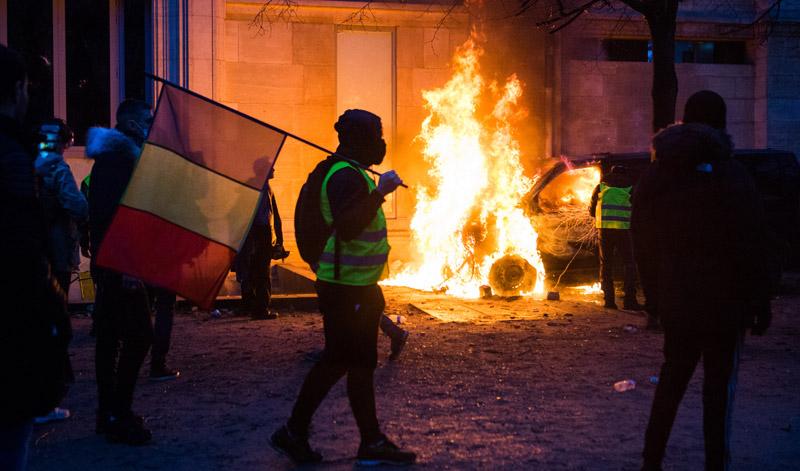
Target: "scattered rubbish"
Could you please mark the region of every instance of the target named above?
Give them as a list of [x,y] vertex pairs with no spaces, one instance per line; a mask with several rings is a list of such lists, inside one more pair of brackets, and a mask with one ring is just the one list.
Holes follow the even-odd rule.
[[560,295],[558,291],[551,291],[547,293],[547,300],[553,301],[557,301],[560,300]]
[[492,288],[488,285],[481,285],[480,288],[480,297],[485,299],[487,298],[491,298],[492,296]]
[[631,379],[627,379],[614,383],[613,388],[618,392],[624,392],[635,389],[636,385],[635,380]]
[[221,317],[222,315],[221,311],[218,309],[214,309],[210,312],[210,316],[213,318],[217,319]]
[[623,330],[628,333],[634,333],[638,332],[639,328],[634,325],[630,324],[628,324],[624,326]]
[[657,385],[659,382],[659,376],[650,376],[649,381],[652,384]]

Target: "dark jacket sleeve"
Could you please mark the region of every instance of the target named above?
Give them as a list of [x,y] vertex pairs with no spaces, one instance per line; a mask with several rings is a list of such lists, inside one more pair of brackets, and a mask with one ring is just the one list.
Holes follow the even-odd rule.
[[92,170],[92,180],[89,195],[89,212],[91,245],[92,253],[96,255],[102,240],[109,226],[120,201],[130,180],[135,162],[118,162],[97,161]]
[[345,168],[334,173],[328,181],[327,192],[334,220],[333,225],[334,229],[341,240],[352,240],[362,233],[376,215],[378,210],[384,202],[384,196],[375,190],[370,191],[364,178],[357,170],[350,168]]
[[600,185],[597,185],[594,190],[592,195],[591,200],[589,211],[592,218],[596,217],[596,208],[598,201],[599,193],[600,189]]

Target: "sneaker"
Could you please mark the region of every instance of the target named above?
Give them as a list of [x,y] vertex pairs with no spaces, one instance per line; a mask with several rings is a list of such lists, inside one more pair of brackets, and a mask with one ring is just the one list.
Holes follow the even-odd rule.
[[150,430],[145,427],[143,419],[140,417],[132,414],[123,418],[111,417],[107,423],[105,432],[107,440],[112,443],[117,443],[135,446],[139,446],[144,445],[152,440],[152,434]]
[[383,465],[406,466],[414,464],[416,460],[416,454],[412,452],[402,449],[390,441],[385,436],[376,442],[370,445],[361,444],[358,451],[357,458],[357,464],[363,466],[376,466]]
[[149,377],[150,381],[156,382],[159,381],[166,381],[176,379],[180,377],[181,371],[173,370],[165,366],[160,367],[152,367]]
[[409,332],[404,330],[401,334],[391,339],[391,352],[388,360],[395,360],[398,358],[407,342],[409,336]]
[[33,422],[38,425],[45,424],[50,422],[61,421],[65,420],[71,417],[70,409],[55,407],[51,412],[46,415],[34,418]]
[[251,315],[251,319],[254,320],[274,320],[278,318],[278,314],[274,311],[270,310],[265,311],[267,312],[259,313],[252,313]]
[[287,456],[293,461],[298,464],[311,463],[318,463],[322,461],[322,455],[311,448],[306,437],[302,437],[292,434],[286,425],[285,425],[272,434],[270,441],[273,448],[277,451]]

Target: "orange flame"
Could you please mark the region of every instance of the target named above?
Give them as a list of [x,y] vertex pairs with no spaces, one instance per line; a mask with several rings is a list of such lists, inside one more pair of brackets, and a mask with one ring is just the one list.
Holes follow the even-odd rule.
[[[431,187],[418,189],[416,209],[410,224],[413,246],[418,253],[418,259],[383,284],[408,286],[425,290],[447,289],[448,294],[471,298],[479,297],[481,285],[486,284],[492,264],[505,255],[521,255],[536,271],[536,280],[532,291],[525,295],[543,295],[545,270],[537,248],[537,233],[521,207],[521,201],[535,181],[523,174],[519,145],[512,135],[512,120],[520,115],[518,101],[523,91],[519,81],[513,74],[501,89],[492,83],[487,85],[479,72],[479,60],[482,50],[471,37],[456,53],[454,59],[454,75],[442,88],[422,92],[429,114],[423,123],[419,137],[424,143],[424,158],[430,165],[429,175],[434,183]],[[499,94],[489,118],[480,119],[476,112],[479,102],[487,90]]]

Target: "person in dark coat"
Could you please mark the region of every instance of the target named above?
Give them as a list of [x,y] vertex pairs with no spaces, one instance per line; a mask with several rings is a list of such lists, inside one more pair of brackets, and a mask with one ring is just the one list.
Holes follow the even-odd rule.
[[591,217],[595,219],[599,235],[599,256],[601,285],[604,293],[605,307],[611,309],[617,309],[613,272],[614,258],[615,254],[622,259],[624,270],[624,310],[641,310],[636,293],[636,267],[630,231],[631,195],[633,183],[627,169],[620,165],[614,165],[593,192],[589,209]]
[[[151,440],[151,433],[132,409],[133,397],[140,369],[151,345],[153,336],[148,296],[145,285],[139,280],[98,267],[92,258],[92,275],[97,284],[95,311],[96,345],[96,371],[98,391],[97,432],[104,433],[109,441],[135,445],[143,444]],[[91,189],[89,193],[89,220],[90,248],[93,255],[98,254],[102,241],[130,179],[152,119],[150,107],[146,103],[135,100],[126,100],[117,108],[117,129],[91,128],[87,136],[86,156],[95,161],[91,173]]]
[[47,237],[45,221],[34,174],[34,159],[22,125],[28,102],[26,70],[22,56],[0,43],[0,127],[0,219],[3,225],[0,231],[0,246],[4,251],[8,268],[0,271],[0,297],[3,301],[3,318],[0,324],[0,365],[4,378],[0,393],[0,469],[23,470],[27,467],[27,451],[32,429],[32,419],[47,413],[57,406],[66,391],[66,376],[67,346],[71,335],[63,292],[52,277],[47,259]]
[[287,257],[289,253],[283,248],[283,238],[282,223],[275,196],[267,182],[275,177],[273,168],[268,175],[268,180],[262,191],[255,217],[245,242],[234,260],[233,267],[241,289],[241,305],[240,310],[255,320],[270,320],[277,319],[277,313],[270,308],[271,294],[270,262],[274,259],[282,259]]
[[750,328],[754,334],[762,334],[769,325],[771,316],[766,260],[766,243],[760,199],[753,182],[745,169],[732,159],[732,143],[725,131],[726,104],[719,95],[709,90],[695,93],[686,103],[683,123],[670,126],[653,137],[653,162],[638,184],[633,201],[632,227],[635,243],[642,246],[651,260],[649,277],[655,279],[658,312],[664,331],[664,359],[645,437],[643,457],[645,470],[660,469],[669,435],[681,400],[698,362],[702,357],[704,371],[703,394],[706,470],[727,469],[730,462],[729,442],[732,408],[740,351],[745,329]]

